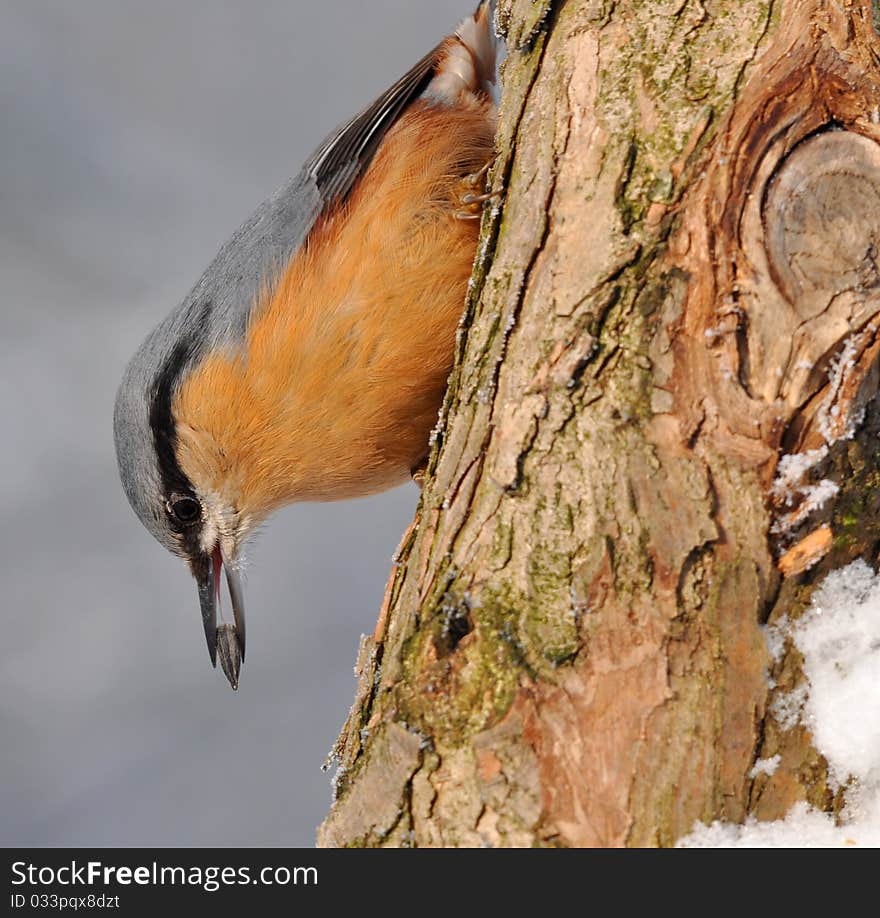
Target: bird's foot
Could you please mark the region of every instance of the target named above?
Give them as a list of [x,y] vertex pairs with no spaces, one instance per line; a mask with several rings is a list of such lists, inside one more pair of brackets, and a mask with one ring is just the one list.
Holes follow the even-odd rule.
[[502,190],[488,191],[486,187],[486,179],[488,171],[494,162],[494,158],[486,162],[477,172],[466,175],[460,180],[457,190],[457,199],[460,206],[454,212],[454,218],[462,220],[471,220],[480,219],[482,214],[482,206],[486,201],[500,198],[503,194]]
[[495,157],[491,157],[477,172],[466,175],[463,180],[464,184],[472,188],[485,187],[487,173],[495,161]]
[[411,468],[410,472],[412,480],[418,487],[420,491],[422,490],[425,482],[427,471],[427,457],[417,465]]

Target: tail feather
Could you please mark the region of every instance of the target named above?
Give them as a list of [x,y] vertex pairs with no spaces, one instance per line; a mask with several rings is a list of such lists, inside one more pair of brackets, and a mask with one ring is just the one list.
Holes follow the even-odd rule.
[[497,54],[498,43],[493,30],[490,0],[483,0],[473,15],[463,20],[453,35],[446,39],[442,45],[434,77],[426,89],[428,93],[451,103],[459,103],[471,95],[482,99],[491,95],[496,78]]

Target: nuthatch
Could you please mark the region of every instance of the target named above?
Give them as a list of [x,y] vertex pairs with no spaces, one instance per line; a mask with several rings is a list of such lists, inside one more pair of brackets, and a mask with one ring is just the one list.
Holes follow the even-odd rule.
[[[213,666],[218,655],[234,689],[245,650],[244,602],[239,570],[243,544],[270,513],[290,502],[335,500],[369,494],[397,485],[424,462],[453,359],[454,341],[475,253],[480,195],[474,186],[493,156],[495,52],[488,1],[361,113],[330,135],[292,180],[264,203],[224,246],[186,299],[148,336],[127,367],[115,402],[114,429],[118,463],[125,494],[139,518],[161,544],[187,561],[197,583],[205,636]],[[221,569],[225,569],[234,622],[217,625]]]

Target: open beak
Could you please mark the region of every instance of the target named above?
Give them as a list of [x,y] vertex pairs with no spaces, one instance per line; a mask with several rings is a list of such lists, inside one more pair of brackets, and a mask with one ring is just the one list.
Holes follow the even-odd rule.
[[[225,563],[218,544],[211,554],[199,557],[191,565],[197,585],[205,637],[212,665],[216,667],[218,651],[222,668],[233,689],[237,689],[240,667],[245,657],[245,627],[244,594],[239,572]],[[234,624],[217,624],[218,609],[220,602],[221,569],[224,569],[232,607]]]

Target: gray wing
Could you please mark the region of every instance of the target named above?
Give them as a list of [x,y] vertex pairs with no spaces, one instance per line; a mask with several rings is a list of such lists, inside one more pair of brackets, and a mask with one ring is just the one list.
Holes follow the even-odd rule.
[[216,345],[243,335],[254,302],[266,286],[270,285],[303,242],[319,216],[342,201],[368,166],[384,136],[405,108],[422,93],[431,81],[440,50],[438,45],[369,106],[326,138],[296,176],[262,204],[224,246],[179,309],[178,318],[192,327],[192,321],[198,313],[202,342]]
[[348,193],[359,176],[369,164],[384,135],[407,105],[421,94],[431,80],[440,50],[440,45],[425,56],[373,103],[329,136],[315,152],[304,167],[313,178],[325,202],[336,202]]

